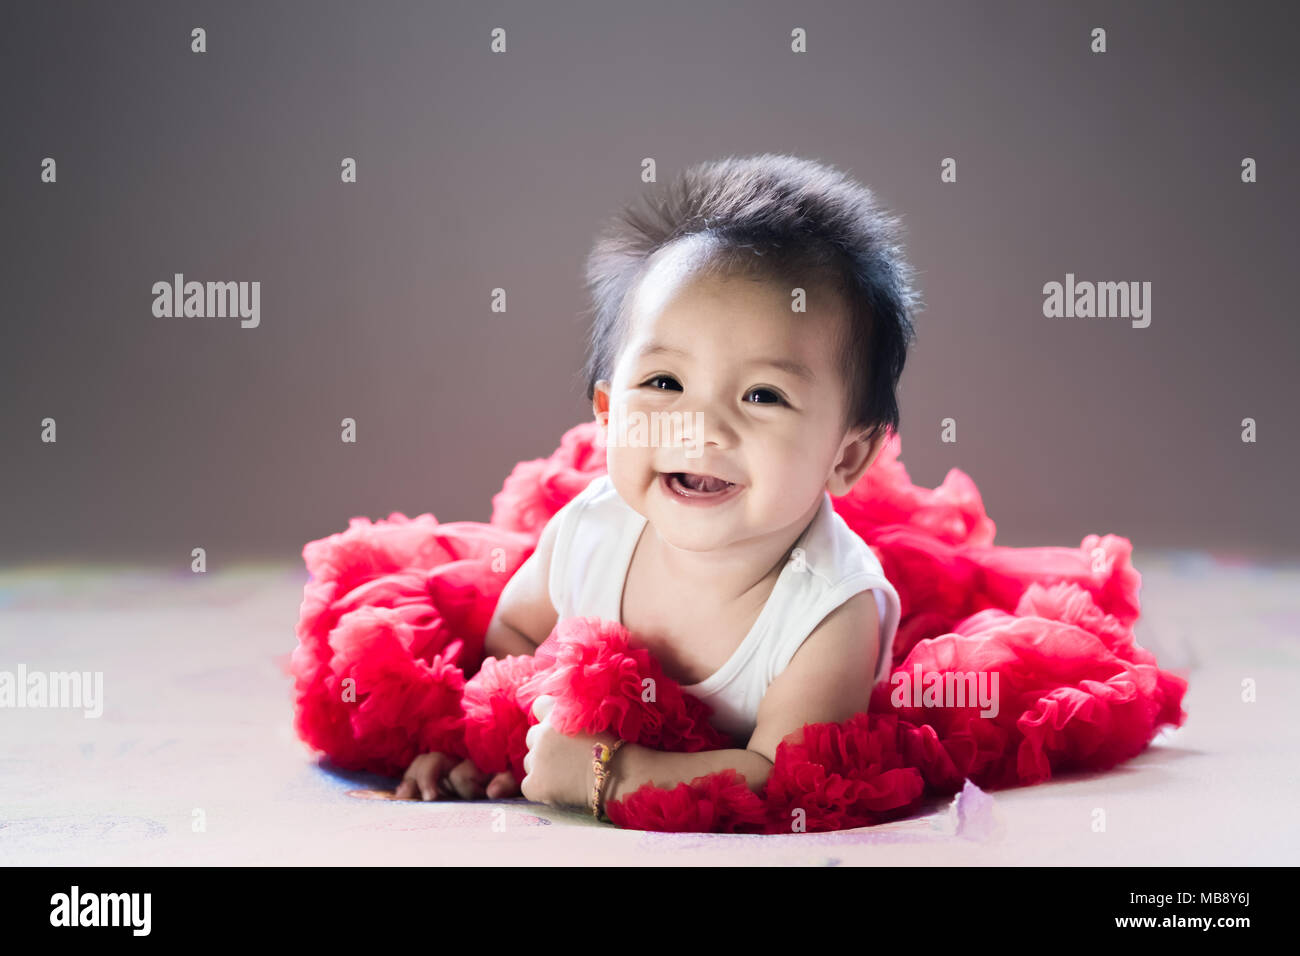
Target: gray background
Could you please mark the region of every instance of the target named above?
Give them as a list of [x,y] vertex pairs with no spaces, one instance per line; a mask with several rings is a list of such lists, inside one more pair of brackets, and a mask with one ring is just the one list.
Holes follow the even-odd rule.
[[[783,151],[834,163],[870,185],[902,218],[925,304],[901,389],[903,458],[916,482],[933,486],[954,466],[975,478],[1004,545],[1076,545],[1085,533],[1121,533],[1144,547],[1199,547],[1259,553],[1289,549],[1297,539],[1295,240],[1298,110],[1292,3],[1038,3],[24,3],[6,2],[0,34],[3,311],[0,333],[0,562],[151,559],[187,567],[191,547],[206,547],[210,565],[245,557],[295,558],[306,540],[344,529],[350,516],[432,512],[443,520],[487,520],[491,497],[515,461],[550,454],[565,429],[591,415],[577,373],[583,354],[581,263],[599,223],[640,191],[640,159],[655,157],[661,182],[685,165],[730,154]],[[177,272],[189,279],[262,282],[261,327],[241,330],[237,319],[154,319],[151,286]],[[1151,281],[1153,323],[1042,317],[1042,285],[1070,271],[1079,279]],[[341,157],[358,158],[359,183],[339,183]],[[809,54],[788,52],[793,26],[808,29]],[[1089,53],[1091,27],[1107,28],[1109,53]],[[1238,181],[1242,156],[1259,161],[1259,183]],[[194,25],[207,27],[208,53],[188,52]],[[342,417],[358,419],[358,444],[339,442]],[[489,31],[507,29],[508,53],[489,54]],[[38,181],[43,157],[59,161],[56,186]],[[939,421],[958,418],[958,443],[939,441]],[[939,182],[940,160],[958,159],[958,183]],[[509,312],[489,311],[492,287],[508,289]],[[40,420],[57,419],[58,444],[40,443]],[[1239,441],[1245,416],[1258,420],[1258,444]]]

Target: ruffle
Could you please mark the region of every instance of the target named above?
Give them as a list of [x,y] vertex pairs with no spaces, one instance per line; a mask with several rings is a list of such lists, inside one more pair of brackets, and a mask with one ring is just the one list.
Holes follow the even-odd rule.
[[[767,781],[755,789],[734,769],[706,775],[668,789],[647,785],[608,806],[609,818],[621,827],[668,831],[759,833],[813,832],[871,825],[914,811],[926,797],[955,793],[968,779],[986,790],[1039,783],[1064,770],[1110,768],[1143,750],[1163,726],[1182,726],[1187,680],[1163,669],[1134,639],[1140,581],[1126,537],[1089,535],[1073,547],[1007,548],[993,544],[995,529],[972,479],[954,468],[935,490],[914,486],[900,460],[898,435],[891,435],[873,467],[849,494],[832,500],[837,512],[874,549],[902,604],[890,678],[873,688],[869,709],[845,722],[807,725],[781,742]],[[557,698],[551,720],[564,733],[613,732],[623,739],[663,751],[696,752],[733,746],[708,720],[709,706],[681,689],[625,627],[590,617],[563,620],[533,656],[483,659],[483,637],[505,583],[532,552],[545,522],[605,469],[594,421],[568,430],[552,457],[519,463],[494,499],[491,522],[440,523],[430,514],[351,519],[348,530],[308,543],[302,551],[308,570],[293,656],[295,727],[301,739],[340,766],[399,777],[417,754],[437,750],[472,759],[485,772],[509,770],[520,780],[532,702],[541,693]],[[974,675],[998,689],[996,714],[969,700],[965,706],[938,706],[910,683]]]

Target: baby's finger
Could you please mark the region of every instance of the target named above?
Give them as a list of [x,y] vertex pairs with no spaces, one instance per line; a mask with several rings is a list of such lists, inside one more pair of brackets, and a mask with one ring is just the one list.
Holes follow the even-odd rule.
[[438,798],[438,783],[445,774],[450,760],[446,755],[439,753],[429,755],[430,759],[422,763],[415,771],[415,781],[419,789],[422,800],[426,801]]
[[394,795],[396,799],[411,799],[415,797],[417,793],[417,789],[415,781],[409,777],[403,779],[396,788]]
[[466,759],[452,769],[447,778],[455,792],[463,798],[468,800],[479,799],[484,795],[483,782],[486,777],[471,760]]
[[519,785],[512,772],[507,770],[496,774],[487,785],[487,795],[489,799],[503,799],[520,795]]
[[532,707],[533,714],[540,720],[545,719],[547,715],[554,706],[556,699],[553,695],[547,695],[543,694],[538,696],[534,701]]
[[532,725],[525,734],[525,743],[527,748],[531,749],[537,746],[542,735],[553,728],[549,718],[549,712],[537,723]]

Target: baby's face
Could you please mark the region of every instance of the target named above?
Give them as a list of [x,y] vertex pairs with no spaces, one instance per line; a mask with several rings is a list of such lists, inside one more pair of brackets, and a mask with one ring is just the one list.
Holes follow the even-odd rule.
[[[807,312],[791,311],[791,290],[770,282],[706,276],[671,267],[653,268],[642,280],[627,336],[611,381],[598,383],[593,407],[599,421],[609,407],[607,465],[614,487],[630,506],[646,517],[668,543],[685,550],[708,551],[770,535],[786,536],[801,529],[820,503],[823,490],[843,495],[879,451],[883,435],[869,442],[858,440],[862,431],[845,431],[845,392],[833,347],[843,307],[837,298],[808,289]],[[720,495],[688,495],[673,475],[680,472],[717,477],[735,485]],[[646,430],[652,441],[637,441],[635,422],[669,421],[676,412],[688,429],[685,443],[666,444],[673,436],[669,428]],[[848,479],[835,468],[847,448],[850,460],[862,463]],[[632,427],[621,434],[614,430],[621,422]]]

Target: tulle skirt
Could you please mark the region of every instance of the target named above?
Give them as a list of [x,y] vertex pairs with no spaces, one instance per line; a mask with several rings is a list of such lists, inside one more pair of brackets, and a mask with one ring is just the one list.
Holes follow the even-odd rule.
[[[780,745],[771,775],[757,793],[734,770],[710,774],[670,789],[646,786],[607,807],[618,826],[651,830],[768,833],[829,830],[874,824],[906,814],[927,797],[955,793],[967,779],[986,789],[1036,784],[1063,770],[1105,770],[1143,750],[1162,726],[1181,726],[1186,680],[1163,669],[1134,639],[1140,581],[1126,537],[1087,535],[1077,547],[1006,548],[994,544],[995,527],[971,478],[954,468],[934,490],[913,485],[902,463],[896,433],[855,488],[832,503],[848,525],[871,546],[901,598],[901,618],[893,649],[893,674],[875,686],[868,710],[843,723],[807,725]],[[416,755],[434,750],[472,759],[485,773],[511,769],[520,781],[532,700],[542,692],[558,698],[550,721],[570,734],[608,732],[655,749],[687,752],[733,746],[708,720],[709,706],[679,689],[625,627],[592,618],[562,620],[534,657],[484,658],[483,637],[505,582],[532,552],[546,521],[606,468],[595,422],[570,428],[551,457],[518,463],[494,498],[491,521],[441,523],[431,514],[352,519],[347,530],[306,544],[302,552],[309,572],[290,667],[294,682],[295,728],[301,739],[340,767],[399,777]],[[656,679],[656,701],[641,702],[641,680]]]

